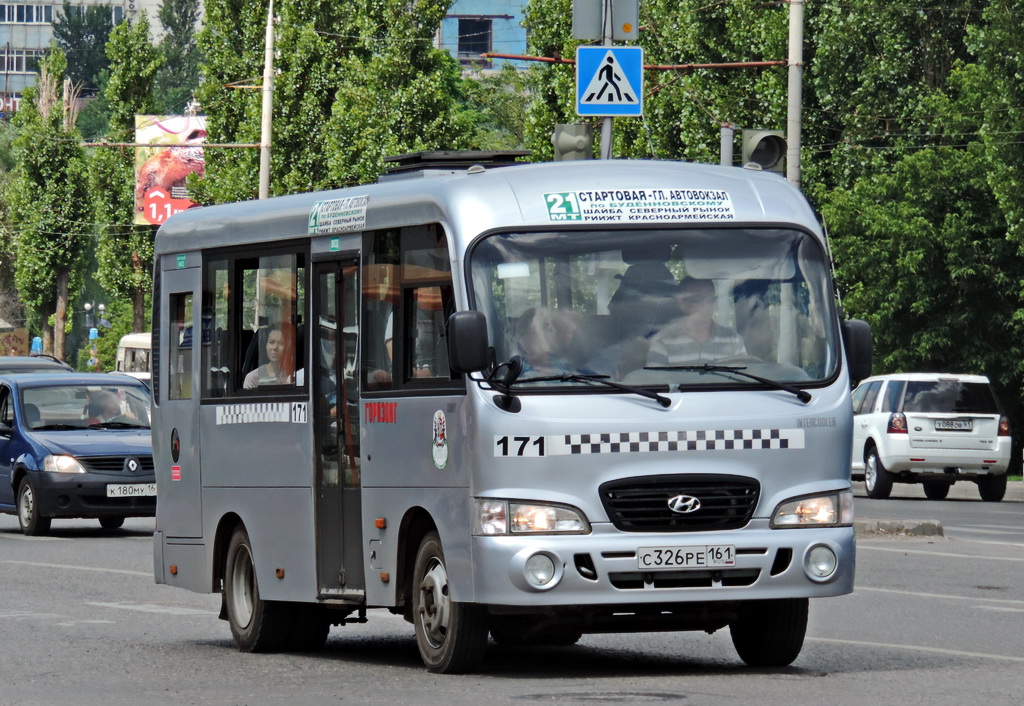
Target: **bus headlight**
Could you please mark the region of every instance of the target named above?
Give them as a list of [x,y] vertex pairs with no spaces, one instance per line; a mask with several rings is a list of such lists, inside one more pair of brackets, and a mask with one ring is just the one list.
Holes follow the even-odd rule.
[[852,491],[842,491],[793,499],[780,504],[774,511],[771,521],[771,527],[777,528],[815,527],[828,526],[848,526],[853,524],[853,500]]
[[86,469],[72,456],[62,455],[47,455],[43,461],[43,470],[52,473],[87,473]]
[[567,506],[478,498],[476,502],[476,518],[474,534],[481,535],[536,534],[584,534],[590,531],[589,525],[578,510]]

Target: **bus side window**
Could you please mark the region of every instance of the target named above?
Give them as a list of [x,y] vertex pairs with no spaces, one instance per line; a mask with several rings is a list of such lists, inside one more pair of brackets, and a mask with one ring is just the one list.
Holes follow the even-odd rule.
[[173,294],[170,298],[170,308],[171,316],[169,322],[170,328],[169,335],[170,349],[168,399],[190,399],[192,395],[192,374],[194,343],[192,320],[192,307],[193,297],[191,293]]
[[[203,380],[204,394],[209,397],[222,397],[227,395],[229,367],[228,337],[224,335],[229,326],[228,311],[228,260],[213,260],[207,267],[203,292],[203,327],[210,326],[209,339],[203,341]],[[207,335],[204,331],[204,340]]]

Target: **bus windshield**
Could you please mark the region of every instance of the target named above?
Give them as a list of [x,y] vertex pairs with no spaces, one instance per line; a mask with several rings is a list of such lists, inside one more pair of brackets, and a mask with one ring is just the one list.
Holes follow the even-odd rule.
[[[499,364],[519,355],[523,367],[518,381],[525,387],[557,384],[590,386],[583,378],[530,382],[530,378],[598,375],[627,384],[681,387],[751,385],[750,373],[775,381],[812,384],[835,375],[840,354],[825,254],[817,239],[804,231],[782,228],[679,228],[659,230],[569,231],[495,233],[479,242],[469,255],[474,307],[487,315],[490,341]],[[733,367],[746,375],[723,369]]]

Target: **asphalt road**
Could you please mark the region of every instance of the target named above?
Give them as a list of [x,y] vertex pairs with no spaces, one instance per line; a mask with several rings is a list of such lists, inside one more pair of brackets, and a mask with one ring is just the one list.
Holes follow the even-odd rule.
[[808,637],[801,655],[790,668],[763,670],[748,669],[736,658],[727,632],[585,636],[575,648],[517,649],[490,645],[480,674],[444,677],[426,672],[419,661],[410,625],[383,611],[371,611],[368,624],[334,628],[326,649],[318,654],[243,655],[234,648],[227,625],[216,618],[220,599],[155,585],[152,578],[151,520],[130,520],[123,531],[102,531],[95,521],[55,521],[50,538],[23,538],[13,517],[0,515],[0,704],[103,706],[146,703],[175,704],[387,704],[665,703],[852,704],[1017,704],[1024,667],[1024,539],[1024,502],[894,500],[874,501],[856,498],[857,513],[904,511],[935,517],[948,529],[946,537],[863,536],[858,539],[857,587],[853,595],[812,602]]

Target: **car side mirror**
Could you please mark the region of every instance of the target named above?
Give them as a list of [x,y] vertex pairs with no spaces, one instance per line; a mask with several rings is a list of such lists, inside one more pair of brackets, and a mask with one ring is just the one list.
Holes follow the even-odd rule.
[[452,314],[448,321],[448,343],[449,363],[452,370],[458,373],[478,372],[487,368],[491,362],[488,346],[487,321],[483,313],[478,311],[462,311]]
[[849,367],[849,374],[852,383],[856,383],[870,376],[872,371],[873,341],[869,324],[862,320],[851,319],[842,322],[842,335],[845,353]]

